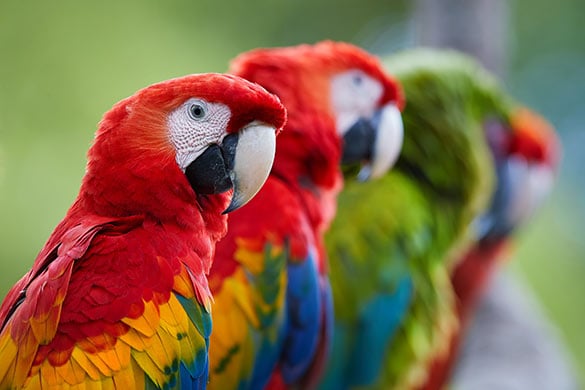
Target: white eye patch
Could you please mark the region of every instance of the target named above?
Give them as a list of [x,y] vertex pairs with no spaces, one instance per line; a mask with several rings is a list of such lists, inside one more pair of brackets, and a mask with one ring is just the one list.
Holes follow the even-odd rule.
[[514,183],[521,183],[513,187],[515,190],[510,207],[510,217],[512,221],[527,221],[541,205],[553,188],[554,180],[554,173],[552,169],[545,164],[537,164],[531,163],[519,156],[514,156],[509,158],[507,164],[507,168]]
[[339,74],[333,77],[331,87],[331,99],[332,107],[336,115],[338,134],[343,135],[349,128],[354,123],[361,117],[368,117],[372,116],[383,93],[383,87],[380,82],[367,75],[360,70],[354,69]]
[[[188,165],[192,162],[211,144],[219,144],[227,134],[227,126],[231,116],[231,112],[228,106],[220,103],[209,103],[199,99],[191,98],[171,112],[168,117],[167,122],[171,142],[176,150],[176,161],[180,168],[184,171]],[[193,112],[197,112],[197,117],[194,117]],[[203,113],[199,110],[203,108]]]

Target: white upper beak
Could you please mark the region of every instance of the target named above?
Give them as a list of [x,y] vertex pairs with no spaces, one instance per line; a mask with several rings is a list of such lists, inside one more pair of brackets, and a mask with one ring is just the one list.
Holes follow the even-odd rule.
[[358,180],[367,180],[373,178],[379,178],[387,172],[397,160],[402,148],[404,129],[400,111],[394,104],[390,103],[382,107],[380,120],[377,131],[371,162],[363,166],[358,175]]
[[240,131],[235,154],[233,174],[232,180],[234,184],[234,189],[232,199],[230,204],[224,213],[230,212],[242,206],[255,196],[267,179],[273,164],[274,160],[276,144],[276,133],[275,128],[267,125],[256,122],[252,122]]

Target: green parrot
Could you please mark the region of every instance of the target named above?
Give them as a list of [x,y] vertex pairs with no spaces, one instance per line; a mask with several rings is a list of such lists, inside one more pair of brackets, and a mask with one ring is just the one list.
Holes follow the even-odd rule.
[[[453,51],[422,49],[413,49],[393,56],[384,61],[387,68],[402,84],[406,100],[403,118],[405,128],[403,149],[395,168],[379,180],[366,183],[348,180],[338,200],[338,213],[326,237],[336,321],[331,356],[320,389],[365,388],[404,389],[420,387],[426,379],[427,364],[437,353],[448,348],[450,338],[457,330],[458,323],[455,311],[455,298],[450,279],[450,270],[454,262],[475,239],[481,214],[487,211],[495,189],[496,177],[493,145],[489,142],[486,130],[491,122],[499,124],[505,135],[510,131],[508,123],[515,104],[504,92],[494,78],[471,58]],[[347,171],[347,178],[355,177],[354,172]]]

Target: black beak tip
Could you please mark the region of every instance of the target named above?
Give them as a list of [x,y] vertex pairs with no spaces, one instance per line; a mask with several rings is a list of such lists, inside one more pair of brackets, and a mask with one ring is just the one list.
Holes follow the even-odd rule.
[[236,195],[236,191],[234,189],[234,195],[230,203],[226,209],[222,212],[222,216],[238,209],[242,206],[242,202],[240,201],[240,197]]
[[225,215],[237,209],[239,207],[237,207],[232,204],[231,204],[220,214]]

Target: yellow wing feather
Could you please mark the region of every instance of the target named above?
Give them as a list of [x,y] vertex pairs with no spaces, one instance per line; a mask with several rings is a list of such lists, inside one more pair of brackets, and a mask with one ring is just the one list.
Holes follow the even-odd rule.
[[175,295],[171,294],[168,302],[158,305],[153,301],[144,301],[144,313],[136,319],[125,318],[123,322],[130,327],[127,332],[116,338],[106,334],[95,336],[76,343],[69,355],[65,356],[60,351],[46,357],[38,364],[32,366],[39,344],[35,336],[36,332],[31,330],[25,336],[20,345],[16,345],[10,334],[10,327],[6,328],[0,337],[0,354],[7,359],[0,363],[0,389],[19,387],[26,389],[61,389],[65,388],[78,389],[118,389],[144,388],[145,372],[156,385],[162,386],[170,380],[168,369],[182,360],[188,365],[193,363],[195,353],[207,347],[204,337],[200,334]]
[[[237,249],[234,254],[234,258],[240,265],[233,274],[221,281],[221,287],[214,295],[215,303],[213,309],[213,331],[210,338],[209,358],[210,368],[210,378],[208,386],[210,390],[218,389],[237,388],[241,380],[251,377],[258,346],[254,343],[254,332],[263,331],[263,337],[270,337],[276,342],[276,326],[272,329],[263,329],[262,318],[266,318],[278,308],[284,307],[284,303],[286,288],[286,273],[280,272],[278,281],[273,281],[280,286],[276,300],[270,303],[266,302],[252,280],[256,277],[260,277],[265,270],[266,262],[272,261],[283,254],[284,248],[280,246],[269,246],[253,240],[236,238]],[[275,261],[285,260],[282,258]]]

